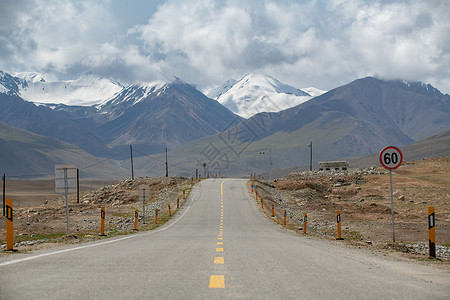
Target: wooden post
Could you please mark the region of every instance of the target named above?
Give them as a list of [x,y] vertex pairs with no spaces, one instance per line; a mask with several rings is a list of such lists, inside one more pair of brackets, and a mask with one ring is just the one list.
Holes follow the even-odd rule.
[[105,233],[105,207],[101,207],[101,232],[100,236],[106,236]]
[[304,216],[304,220],[303,233],[306,234],[307,219],[307,213],[305,213]]
[[6,249],[10,251],[14,251],[13,246],[14,246],[13,237],[13,204],[12,199],[6,199],[6,229],[7,243],[7,247]]
[[343,240],[343,239],[341,235],[341,220],[340,211],[337,211],[337,226],[338,236],[337,240]]
[[435,216],[434,207],[428,207],[428,213],[429,241],[429,253],[430,257],[432,257],[436,258],[435,245]]
[[135,213],[134,228],[134,230],[139,230],[137,229],[138,219],[138,211],[136,208]]

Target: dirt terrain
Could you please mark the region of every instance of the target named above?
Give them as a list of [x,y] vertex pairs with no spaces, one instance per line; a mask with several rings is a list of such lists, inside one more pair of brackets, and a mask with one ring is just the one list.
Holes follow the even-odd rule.
[[386,249],[392,249],[412,254],[428,255],[428,206],[434,206],[436,218],[436,241],[438,259],[450,260],[450,157],[444,157],[411,162],[405,162],[397,169],[393,171],[393,185],[396,243],[393,243],[389,179],[389,171],[377,166],[362,170],[358,169],[343,171],[320,171],[293,173],[272,182],[255,180],[256,189],[265,202],[264,211],[268,217],[271,217],[273,202],[275,207],[276,222],[282,223],[284,208],[287,212],[288,226],[301,233],[303,228],[303,216],[307,212],[307,234],[336,239],[337,234],[336,213],[339,209],[341,213],[342,235],[346,242],[358,246],[367,246]]
[[[78,204],[76,194],[69,195],[70,237],[67,232],[65,196],[55,194],[49,187],[49,182],[45,181],[29,182],[30,181],[18,182],[8,183],[8,188],[11,192],[6,196],[13,199],[14,236],[15,248],[21,252],[33,249],[46,248],[57,245],[62,242],[67,243],[76,243],[99,239],[101,217],[101,207],[105,206],[105,232],[107,236],[129,233],[133,232],[135,210],[139,209],[139,230],[145,230],[152,229],[170,219],[168,205],[170,203],[172,216],[177,210],[177,197],[181,208],[184,203],[183,190],[187,198],[192,186],[191,179],[175,177],[169,178],[139,178],[134,180],[128,179],[96,189],[97,183],[85,183]],[[139,199],[139,187],[143,184],[148,185],[150,189],[145,208],[146,212],[145,217],[146,224],[143,224],[143,203]],[[0,220],[0,242],[2,250],[6,249],[6,220],[3,216]],[[158,225],[155,224],[155,211],[158,207],[159,211],[158,216]]]

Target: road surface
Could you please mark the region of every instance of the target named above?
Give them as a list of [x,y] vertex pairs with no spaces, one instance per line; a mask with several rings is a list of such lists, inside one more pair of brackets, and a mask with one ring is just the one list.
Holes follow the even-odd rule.
[[450,270],[440,270],[410,262],[403,262],[373,254],[369,251],[339,246],[335,241],[319,240],[299,235],[287,230],[263,216],[258,206],[248,193],[245,180],[233,179],[209,179],[195,185],[187,202],[172,220],[156,230],[123,237],[118,237],[87,244],[25,254],[16,254],[0,258],[0,299],[208,299],[420,299],[450,299]]

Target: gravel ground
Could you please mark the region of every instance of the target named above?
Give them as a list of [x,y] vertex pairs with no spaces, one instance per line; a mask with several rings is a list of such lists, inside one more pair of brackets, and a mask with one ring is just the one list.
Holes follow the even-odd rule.
[[436,257],[446,261],[450,261],[450,188],[450,157],[443,158],[427,159],[416,162],[406,162],[393,174],[394,190],[394,205],[396,232],[396,243],[392,243],[392,232],[389,178],[389,171],[375,166],[365,169],[351,169],[344,171],[320,171],[293,173],[271,182],[260,180],[253,181],[259,196],[258,204],[263,197],[265,214],[271,218],[272,202],[275,207],[276,222],[283,223],[283,211],[286,210],[288,226],[294,230],[302,233],[304,213],[308,213],[307,233],[313,235],[335,239],[337,234],[336,211],[341,210],[342,235],[349,244],[372,247],[389,250],[397,250],[404,253],[428,256],[428,241],[427,206],[434,206],[436,211]]

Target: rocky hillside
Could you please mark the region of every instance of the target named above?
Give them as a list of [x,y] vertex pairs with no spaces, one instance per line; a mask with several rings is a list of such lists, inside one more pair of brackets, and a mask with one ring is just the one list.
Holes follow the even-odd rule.
[[385,169],[374,167],[363,169],[353,169],[346,171],[320,171],[293,173],[273,182],[257,181],[256,185],[258,193],[265,201],[265,213],[271,216],[271,203],[275,204],[278,220],[282,221],[282,212],[286,208],[289,224],[293,229],[302,231],[304,213],[308,214],[307,232],[312,235],[317,235],[336,238],[336,210],[341,211],[343,237],[353,245],[386,248],[393,247],[402,251],[421,254],[425,253],[428,246],[427,207],[434,206],[437,215],[436,226],[436,236],[438,247],[438,254],[441,258],[450,259],[450,156],[404,163],[399,169],[395,170],[393,176],[395,221],[396,225],[396,244],[392,244],[391,210],[390,201],[389,174]]

